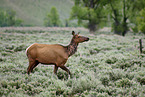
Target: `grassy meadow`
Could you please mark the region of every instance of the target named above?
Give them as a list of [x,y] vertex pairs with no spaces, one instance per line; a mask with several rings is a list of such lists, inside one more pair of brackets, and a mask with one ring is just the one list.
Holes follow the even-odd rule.
[[58,43],[64,45],[68,45],[72,37],[71,32],[73,30],[65,30],[41,31],[37,30],[33,31],[27,30],[10,30],[0,31],[0,96],[5,97],[26,97],[30,96],[37,97],[50,97],[61,96],[68,97],[66,96],[73,97],[79,97],[77,96],[84,97],[116,97],[116,96],[121,97],[141,97],[145,96],[145,54],[140,54],[139,49],[139,39],[142,38],[143,43],[145,43],[145,39],[144,35],[140,34],[136,34],[134,35],[130,33],[124,37],[116,35],[110,32],[102,32],[99,34],[94,34],[96,35],[91,34],[87,31],[82,31],[75,29],[76,32],[81,31],[80,35],[87,36],[90,38],[90,41],[83,43],[79,44],[77,52],[72,56],[69,59],[66,64],[72,74],[73,78],[69,78],[68,74],[59,68],[57,76],[53,74],[53,65],[48,65],[50,66],[39,64],[28,77],[27,73],[26,75],[28,65],[28,61],[25,53],[25,49],[30,45],[34,43],[53,44]]

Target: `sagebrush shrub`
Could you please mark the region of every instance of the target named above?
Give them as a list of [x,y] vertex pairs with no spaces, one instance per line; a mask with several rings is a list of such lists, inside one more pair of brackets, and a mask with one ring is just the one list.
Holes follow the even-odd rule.
[[132,82],[127,78],[123,78],[121,79],[116,82],[116,86],[119,87],[126,87],[124,88],[129,87],[132,85]]
[[116,81],[123,78],[125,76],[123,71],[122,71],[118,69],[108,72],[109,74],[109,79],[112,81]]
[[107,86],[108,85],[110,80],[109,81],[109,76],[102,76],[100,79],[103,85]]

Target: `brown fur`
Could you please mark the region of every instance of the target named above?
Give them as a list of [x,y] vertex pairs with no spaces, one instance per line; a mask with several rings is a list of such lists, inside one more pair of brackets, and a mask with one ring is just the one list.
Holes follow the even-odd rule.
[[56,75],[58,68],[59,67],[64,70],[68,73],[70,74],[70,71],[64,66],[70,56],[74,54],[77,50],[77,48],[78,44],[82,42],[87,41],[90,39],[87,37],[80,36],[73,31],[72,32],[73,37],[71,41],[71,42],[68,46],[64,46],[57,44],[51,44],[53,45],[45,44],[41,44],[35,43],[31,45],[31,46],[27,48],[26,53],[27,56],[29,61],[29,65],[27,71],[28,75],[39,63],[45,64],[49,64],[47,65],[51,64],[55,65],[54,70],[54,72]]

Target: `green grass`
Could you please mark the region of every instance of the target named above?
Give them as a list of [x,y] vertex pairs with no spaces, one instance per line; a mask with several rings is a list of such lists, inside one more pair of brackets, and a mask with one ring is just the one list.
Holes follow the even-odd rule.
[[51,7],[55,6],[57,9],[60,16],[61,21],[64,23],[64,20],[69,18],[70,13],[71,9],[71,8],[73,5],[73,1],[69,0],[0,0],[0,8],[7,9],[11,9],[15,11],[16,11],[16,16],[19,18],[24,20],[24,25],[39,26],[43,26],[43,21],[46,15],[46,14],[50,12]]
[[0,95],[3,96],[15,97],[17,96],[22,97],[34,96],[38,97],[67,96],[80,96],[84,97],[88,96],[90,97],[121,96],[127,97],[132,96],[137,97],[135,96],[143,97],[145,94],[145,54],[139,54],[139,46],[138,39],[142,38],[144,44],[145,39],[144,35],[129,35],[129,34],[125,37],[114,35],[109,34],[109,35],[102,34],[92,35],[87,32],[80,31],[82,35],[90,37],[90,41],[83,43],[79,45],[77,53],[70,57],[66,64],[73,76],[73,78],[69,78],[67,73],[59,68],[58,73],[58,77],[53,74],[53,65],[48,66],[39,64],[29,76],[26,73],[28,65],[28,61],[25,52],[26,48],[33,43],[55,44],[57,43],[65,45],[69,44],[72,36],[70,31],[55,31],[43,32],[39,33],[39,31],[7,31],[3,32],[0,32],[0,91]]

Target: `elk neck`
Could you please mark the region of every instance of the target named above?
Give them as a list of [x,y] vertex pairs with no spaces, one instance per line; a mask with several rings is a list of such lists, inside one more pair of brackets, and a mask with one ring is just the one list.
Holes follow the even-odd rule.
[[73,39],[72,39],[70,43],[66,48],[68,50],[66,50],[68,54],[69,57],[75,53],[77,51],[78,43],[75,43]]

